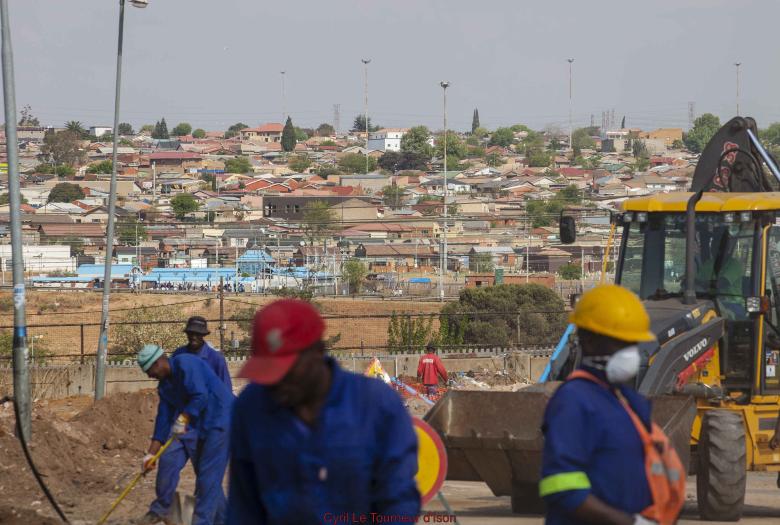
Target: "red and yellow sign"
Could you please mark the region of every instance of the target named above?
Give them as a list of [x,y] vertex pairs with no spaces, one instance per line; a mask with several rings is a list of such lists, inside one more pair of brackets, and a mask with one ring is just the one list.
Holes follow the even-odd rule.
[[445,448],[440,437],[432,427],[420,419],[413,417],[413,422],[418,441],[418,471],[415,477],[423,505],[429,502],[441,488],[445,479],[447,471],[447,457]]

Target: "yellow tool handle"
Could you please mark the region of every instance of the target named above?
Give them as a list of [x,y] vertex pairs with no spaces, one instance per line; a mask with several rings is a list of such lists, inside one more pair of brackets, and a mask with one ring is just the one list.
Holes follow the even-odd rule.
[[[132,481],[124,490],[98,522],[97,525],[103,525],[111,514],[121,502],[132,490],[141,478],[146,474],[143,470],[142,472],[138,473]],[[172,436],[158,451],[152,458],[155,464],[162,454],[173,441],[175,436]]]

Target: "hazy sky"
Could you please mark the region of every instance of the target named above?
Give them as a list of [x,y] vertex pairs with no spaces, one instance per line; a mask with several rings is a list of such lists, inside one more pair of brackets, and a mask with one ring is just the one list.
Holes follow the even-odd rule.
[[[780,3],[767,0],[656,0],[652,2],[560,0],[394,0],[268,1],[256,0],[152,0],[145,11],[127,6],[121,119],[137,126],[165,117],[170,127],[183,120],[207,129],[223,129],[239,120],[251,125],[282,119],[280,70],[286,70],[287,108],[297,126],[310,126],[333,121],[333,104],[341,104],[341,128],[346,130],[363,107],[363,57],[369,57],[369,114],[375,123],[388,126],[426,125],[441,129],[442,97],[441,80],[449,80],[448,109],[450,127],[470,129],[473,108],[479,108],[482,125],[489,128],[521,122],[539,129],[550,124],[568,127],[568,57],[574,57],[574,126],[601,122],[601,110],[614,108],[618,125],[624,114],[630,127],[687,126],[689,101],[694,101],[697,114],[710,111],[725,119],[735,114],[735,61],[742,61],[741,113],[754,116],[761,126],[780,119],[780,48],[776,36]],[[71,118],[92,126],[112,123],[118,0],[10,0],[18,106],[28,104],[45,124],[60,125]]]

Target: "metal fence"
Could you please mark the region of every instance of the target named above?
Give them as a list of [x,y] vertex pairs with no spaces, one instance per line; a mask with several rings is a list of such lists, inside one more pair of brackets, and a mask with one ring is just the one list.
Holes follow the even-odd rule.
[[[441,352],[468,354],[517,350],[544,353],[557,342],[565,327],[566,311],[521,310],[498,313],[424,314],[381,314],[345,315],[325,314],[326,338],[330,351],[345,354],[362,355],[423,352],[428,341],[437,344]],[[95,359],[100,328],[100,323],[75,320],[64,323],[48,323],[38,316],[28,327],[29,362],[33,365],[53,365],[73,363],[90,364]],[[109,334],[109,360],[121,361],[133,358],[138,348],[145,343],[160,343],[168,352],[187,342],[183,330],[187,319],[162,319],[149,315],[138,319],[125,319],[111,322]],[[215,347],[221,347],[227,357],[247,356],[251,350],[251,317],[234,315],[207,319],[212,333],[206,339]],[[8,366],[10,362],[10,337],[12,326],[0,326],[0,366]]]

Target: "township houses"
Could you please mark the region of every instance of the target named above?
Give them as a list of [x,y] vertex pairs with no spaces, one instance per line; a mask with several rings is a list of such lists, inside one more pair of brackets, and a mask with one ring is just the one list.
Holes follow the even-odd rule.
[[268,123],[254,128],[247,128],[240,130],[240,136],[242,141],[260,142],[267,143],[280,143],[284,126],[283,124],[277,123]]
[[172,172],[182,174],[187,171],[196,170],[202,168],[202,156],[198,153],[183,151],[160,151],[149,154],[149,161],[155,168],[159,172]]

